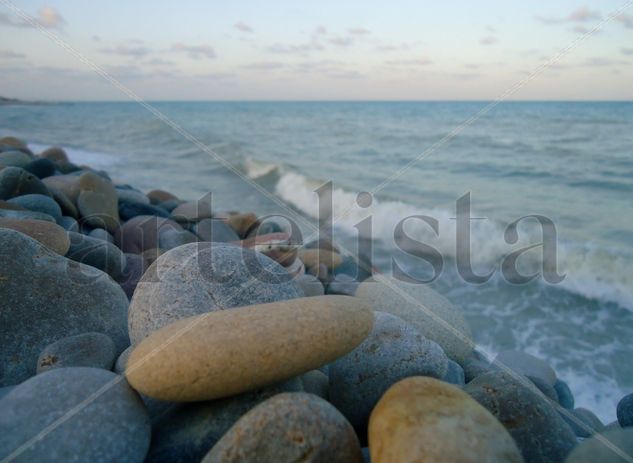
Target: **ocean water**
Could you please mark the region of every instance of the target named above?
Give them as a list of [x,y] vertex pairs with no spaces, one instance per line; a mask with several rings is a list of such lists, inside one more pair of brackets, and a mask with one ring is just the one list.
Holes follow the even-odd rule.
[[[412,215],[429,215],[438,221],[438,235],[419,220],[408,220],[404,228],[408,235],[437,249],[444,255],[444,268],[432,285],[463,310],[481,347],[490,356],[503,349],[522,349],[548,360],[573,389],[577,405],[592,409],[605,423],[615,419],[615,406],[620,397],[633,391],[633,364],[630,360],[633,327],[633,103],[503,103],[429,154],[427,150],[483,107],[485,102],[364,102],[334,103],[161,102],[151,104],[173,122],[171,127],[135,103],[70,103],[0,107],[0,135],[15,135],[28,141],[35,152],[53,144],[65,147],[74,162],[107,170],[115,180],[146,190],[162,187],[191,200],[212,191],[215,209],[253,210],[260,214],[298,214],[305,236],[310,234],[318,212],[316,189],[331,180],[335,234],[349,249],[356,249],[357,224],[371,215],[374,266],[388,274],[394,259],[412,275],[428,275],[429,263],[400,251],[393,240],[396,223]],[[519,242],[513,245],[503,240],[507,224],[532,213],[548,217],[557,227],[558,272],[567,275],[561,283],[551,284],[539,278],[525,285],[510,284],[500,276],[500,261],[509,253],[542,239],[537,221],[524,219],[519,227]],[[487,283],[466,283],[455,270],[456,200],[470,192],[472,213],[471,245],[473,265],[478,273],[496,272]],[[540,247],[521,257],[522,266],[532,270],[540,263]],[[359,191],[374,192],[372,206],[363,209],[354,202]],[[225,164],[207,153],[179,128],[223,158]],[[406,173],[392,177],[407,166]]]

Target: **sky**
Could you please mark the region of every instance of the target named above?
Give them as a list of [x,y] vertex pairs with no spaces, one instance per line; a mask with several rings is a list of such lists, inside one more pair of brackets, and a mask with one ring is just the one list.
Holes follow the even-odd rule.
[[[0,5],[0,96],[34,100],[126,100],[130,97],[67,50],[69,46],[141,98],[149,100],[491,100],[528,78],[509,98],[515,100],[633,100],[633,0],[576,1],[450,0],[444,2],[415,0],[371,1],[347,0],[310,2],[301,0],[173,1],[127,1],[89,2],[82,0],[19,1],[1,0]],[[27,22],[7,6],[8,1],[39,23],[45,33]],[[625,5],[630,6],[590,36],[577,40]],[[571,50],[547,68],[541,67],[575,42]],[[536,69],[542,70],[528,80]]]

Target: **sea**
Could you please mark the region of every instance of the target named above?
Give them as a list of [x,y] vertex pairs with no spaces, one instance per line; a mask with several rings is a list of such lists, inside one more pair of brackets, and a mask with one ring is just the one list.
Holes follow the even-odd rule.
[[[578,406],[592,410],[606,423],[614,420],[617,401],[633,390],[633,102],[504,102],[497,105],[472,101],[466,102],[149,102],[71,102],[0,106],[0,135],[13,135],[25,139],[36,153],[52,145],[64,147],[73,162],[106,170],[114,180],[146,191],[160,187],[187,199],[199,199],[210,193],[215,210],[255,211],[258,215],[277,215],[278,222],[298,224],[306,241],[313,237],[318,218],[323,224],[330,191],[333,234],[347,250],[371,249],[373,266],[390,275],[395,267],[413,277],[433,279],[431,285],[464,311],[480,349],[490,357],[503,350],[520,349],[547,360],[570,386]],[[483,283],[458,272],[458,205],[468,197],[470,213],[468,240],[472,270],[479,275],[494,274]],[[536,275],[528,284],[507,281],[500,269],[507,255],[535,244],[518,259],[522,271]],[[426,257],[407,251],[396,238],[398,229],[411,239],[431,247],[442,256],[442,271],[434,271]],[[544,247],[548,261],[563,281],[543,278]],[[544,237],[542,224],[534,215],[554,225],[555,234]],[[515,236],[507,229],[518,220]]]

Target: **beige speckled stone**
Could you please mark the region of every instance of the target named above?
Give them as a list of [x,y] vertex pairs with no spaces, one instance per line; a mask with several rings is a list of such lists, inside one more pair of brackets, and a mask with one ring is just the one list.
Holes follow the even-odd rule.
[[64,256],[69,249],[70,243],[67,233],[62,227],[54,223],[41,220],[23,219],[20,220],[0,217],[0,228],[9,228],[27,235],[36,240],[58,254]]
[[141,342],[130,355],[126,375],[131,385],[141,393],[156,399],[178,402],[209,400],[229,396],[275,383],[301,374],[328,363],[353,350],[372,331],[373,313],[366,303],[356,298],[341,296],[310,297],[212,312],[180,320],[155,332]]
[[523,461],[515,442],[502,425],[484,408],[457,387],[429,377],[410,377],[395,384],[385,393],[373,411],[369,423],[369,446],[372,463],[409,463],[413,462],[438,463],[506,463]]
[[318,268],[318,264],[323,264],[330,270],[334,269],[342,264],[342,256],[338,253],[322,249],[306,249],[304,248],[299,250],[299,257],[306,267],[307,268]]
[[231,215],[226,219],[226,223],[237,233],[240,238],[245,238],[253,226],[257,225],[258,221],[257,216],[253,213],[242,213],[240,214],[235,214]]

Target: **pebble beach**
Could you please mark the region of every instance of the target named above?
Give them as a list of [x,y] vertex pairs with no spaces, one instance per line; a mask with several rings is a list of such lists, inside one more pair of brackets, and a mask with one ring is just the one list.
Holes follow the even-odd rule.
[[604,423],[595,411],[575,404],[574,392],[548,360],[520,350],[506,350],[489,359],[475,344],[477,336],[460,307],[426,285],[403,282],[366,265],[366,256],[353,254],[327,238],[301,242],[281,223],[244,203],[240,210],[223,210],[200,198],[182,198],[165,189],[157,178],[154,189],[143,190],[69,157],[63,147],[32,149],[26,140],[6,135],[0,141],[0,461],[193,462],[366,462],[383,463],[416,462],[619,462],[633,459],[633,394],[622,397],[613,413],[617,420]]

